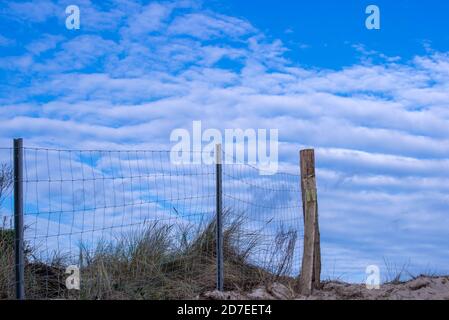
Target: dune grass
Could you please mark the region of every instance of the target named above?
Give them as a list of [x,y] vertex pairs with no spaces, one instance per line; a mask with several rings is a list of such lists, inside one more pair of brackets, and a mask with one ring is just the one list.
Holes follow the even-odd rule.
[[[93,249],[85,244],[80,244],[80,256],[81,290],[68,290],[65,285],[65,271],[70,259],[60,254],[56,254],[42,262],[33,255],[33,249],[27,250],[25,271],[26,275],[26,294],[29,299],[195,299],[203,292],[216,289],[216,231],[214,222],[207,223],[203,226],[181,225],[154,222],[142,230],[122,234],[111,241],[99,241]],[[257,232],[248,232],[243,229],[244,221],[242,217],[230,218],[230,214],[226,214],[224,233],[224,245],[225,290],[250,290],[257,286],[277,281],[294,283],[294,279],[289,276],[296,237],[296,233],[291,231],[286,232],[280,231],[269,251],[272,255],[263,266],[254,264],[251,257],[261,250],[268,250]],[[14,298],[14,261],[11,231],[3,229],[0,233],[0,296],[3,300]],[[3,242],[1,237],[8,237]]]

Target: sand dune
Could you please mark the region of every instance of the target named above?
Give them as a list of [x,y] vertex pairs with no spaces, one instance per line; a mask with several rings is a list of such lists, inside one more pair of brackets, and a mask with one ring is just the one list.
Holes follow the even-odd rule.
[[234,291],[220,293],[216,291],[206,293],[199,298],[204,299],[235,300],[239,299],[248,300],[272,299],[295,300],[449,300],[449,276],[432,277],[428,276],[420,276],[407,282],[392,284],[382,284],[379,289],[368,290],[364,284],[351,284],[340,282],[323,282],[321,290],[315,290],[312,296],[307,297],[296,295],[293,290],[281,284],[277,283],[267,286],[257,288],[251,292],[245,293]]

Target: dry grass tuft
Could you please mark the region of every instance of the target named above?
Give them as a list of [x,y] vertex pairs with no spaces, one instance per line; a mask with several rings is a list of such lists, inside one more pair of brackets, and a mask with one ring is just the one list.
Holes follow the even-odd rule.
[[[65,280],[67,276],[64,272],[69,260],[57,254],[46,261],[40,261],[31,255],[31,251],[27,253],[26,276],[26,290],[28,299],[194,299],[204,292],[215,289],[216,259],[216,227],[214,222],[186,226],[161,224],[156,222],[146,227],[145,231],[137,231],[121,235],[112,241],[99,241],[92,250],[85,244],[80,246],[81,274],[81,291],[68,291],[65,287]],[[272,248],[273,255],[264,267],[253,265],[251,257],[259,251],[262,242],[258,232],[249,233],[242,229],[244,218],[240,216],[231,218],[229,210],[225,215],[224,237],[225,289],[247,291],[261,285],[266,285],[275,281],[285,283],[289,286],[293,284],[293,278],[286,276],[290,270],[296,233],[289,231],[280,231]],[[8,252],[1,249],[0,258],[1,267],[0,278],[0,298],[13,298],[13,248]]]

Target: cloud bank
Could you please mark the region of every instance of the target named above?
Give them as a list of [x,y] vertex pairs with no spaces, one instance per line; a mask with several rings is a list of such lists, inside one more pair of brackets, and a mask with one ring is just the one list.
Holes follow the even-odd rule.
[[342,276],[355,281],[363,280],[366,265],[382,264],[385,257],[400,264],[410,260],[416,270],[432,269],[448,273],[449,211],[449,53],[431,51],[406,62],[364,49],[359,43],[354,47],[366,57],[360,63],[337,70],[303,67],[284,57],[289,48],[280,40],[272,38],[244,19],[220,14],[195,1],[152,2],[148,4],[119,0],[100,6],[87,0],[80,2],[82,30],[70,32],[64,28],[66,1],[53,2],[43,0],[38,2],[3,3],[0,13],[21,37],[0,33],[0,47],[8,47],[0,57],[0,144],[9,147],[12,137],[22,136],[28,146],[87,149],[168,149],[170,132],[176,128],[190,128],[193,120],[201,120],[205,128],[278,128],[281,142],[279,153],[285,170],[297,172],[298,153],[301,148],[314,147],[317,153],[320,214],[325,276]]

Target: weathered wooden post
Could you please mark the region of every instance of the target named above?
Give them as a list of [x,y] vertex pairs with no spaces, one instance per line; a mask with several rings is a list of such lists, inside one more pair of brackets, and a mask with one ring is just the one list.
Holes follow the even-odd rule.
[[318,219],[318,208],[317,193],[315,171],[314,149],[300,150],[301,189],[302,195],[304,226],[304,246],[300,279],[300,293],[304,295],[311,295],[314,289],[320,287],[321,260],[320,243],[320,237]]

